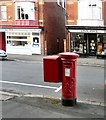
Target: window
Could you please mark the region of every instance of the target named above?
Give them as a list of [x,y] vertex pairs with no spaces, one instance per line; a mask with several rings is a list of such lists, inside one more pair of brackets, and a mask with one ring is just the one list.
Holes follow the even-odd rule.
[[63,2],[62,3],[62,7],[65,8],[66,8],[66,0],[62,0]]
[[27,40],[27,36],[21,36],[23,37],[19,36],[7,36],[7,45],[10,46],[26,46],[31,45],[29,43],[31,42]]
[[29,18],[27,13],[26,15],[24,12],[24,10],[21,6],[17,6],[17,15],[18,19],[28,19]]
[[6,6],[0,6],[0,10],[1,18],[0,19],[3,21],[7,20],[7,10]]
[[102,10],[101,6],[100,6],[96,4],[89,4],[89,9],[91,12],[91,19],[102,19],[101,13],[102,15],[101,11],[102,13],[101,9]]
[[64,9],[65,7],[66,0],[57,0],[57,4],[63,7]]
[[62,5],[62,0],[59,0],[59,5],[63,6]]
[[[78,5],[79,3],[78,8],[78,13],[79,11],[78,16],[79,19],[84,19],[97,20],[101,20],[102,18],[102,1],[100,0],[79,0]],[[83,12],[83,16],[82,14]]]
[[97,54],[100,55],[101,54],[102,55],[106,55],[106,35],[104,34],[98,34],[97,41],[98,42],[97,46],[98,44],[97,49]]
[[15,13],[16,17],[15,15],[16,20],[35,20],[35,14],[34,7],[34,3],[30,2],[16,2],[15,5],[15,11],[16,15]]

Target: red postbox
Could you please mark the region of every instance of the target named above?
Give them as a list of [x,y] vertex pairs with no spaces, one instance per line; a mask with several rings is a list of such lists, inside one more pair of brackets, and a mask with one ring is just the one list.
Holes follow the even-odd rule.
[[59,53],[59,57],[61,58],[62,62],[62,105],[67,106],[72,106],[76,104],[76,98],[77,100],[76,93],[76,61],[79,56],[80,55],[73,53],[69,52],[65,52],[63,53]]
[[59,56],[55,55],[51,56],[48,56],[43,58],[43,62],[44,74],[44,82],[51,82],[56,83],[61,82],[62,75],[61,74],[61,69],[62,71],[61,64],[62,66],[61,61],[61,60]]

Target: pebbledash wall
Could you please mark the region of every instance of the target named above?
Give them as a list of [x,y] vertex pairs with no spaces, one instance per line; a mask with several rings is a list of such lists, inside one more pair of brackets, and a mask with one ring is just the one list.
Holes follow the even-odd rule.
[[[65,24],[65,10],[63,6],[63,2],[61,5],[58,1],[58,0],[55,2],[43,2],[43,0],[38,1],[40,2],[35,2],[35,0],[14,0],[10,1],[0,1],[0,33],[4,35],[5,33],[5,37],[6,38],[2,37],[2,43],[3,45],[6,49],[7,53],[16,54],[30,54],[28,55],[35,54],[56,54],[60,52],[64,51],[64,46],[65,30],[64,28]],[[60,20],[61,18],[61,22]],[[1,45],[1,41],[0,43]]]
[[67,30],[67,43],[66,48],[67,46],[67,51],[72,51],[76,52],[82,55],[102,55],[106,54],[106,13],[105,15],[106,7],[106,0],[67,0],[66,8],[67,18],[66,28]]

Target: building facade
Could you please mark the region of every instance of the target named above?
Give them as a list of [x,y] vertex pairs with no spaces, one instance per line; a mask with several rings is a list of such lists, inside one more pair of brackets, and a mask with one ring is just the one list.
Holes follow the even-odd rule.
[[[65,2],[60,0],[58,0],[54,2],[47,2],[49,1],[44,2],[44,0],[10,0],[12,1],[9,0],[5,1],[1,1],[0,4],[0,35],[4,35],[5,36],[5,40],[3,36],[1,41],[0,44],[2,43],[2,49],[4,45],[5,50],[6,48],[7,53],[16,54],[30,54],[28,55],[37,54],[56,54],[60,52],[64,51],[64,47],[65,31],[64,27],[65,25]],[[60,20],[61,18],[61,22]]]
[[102,55],[106,54],[106,13],[105,15],[106,7],[106,0],[67,0],[66,7],[67,23],[66,27],[67,31],[67,51],[73,51],[78,53],[81,55]]

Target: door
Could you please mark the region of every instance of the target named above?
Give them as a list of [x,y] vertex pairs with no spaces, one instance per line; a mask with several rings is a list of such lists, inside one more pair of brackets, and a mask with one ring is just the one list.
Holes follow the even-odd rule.
[[97,51],[97,34],[88,34],[88,40],[89,50],[89,54],[92,55],[96,55]]
[[39,37],[33,37],[32,50],[32,54],[41,54],[40,44],[40,40]]
[[0,49],[1,49],[5,51],[6,51],[6,47],[5,38],[5,32],[0,32]]

